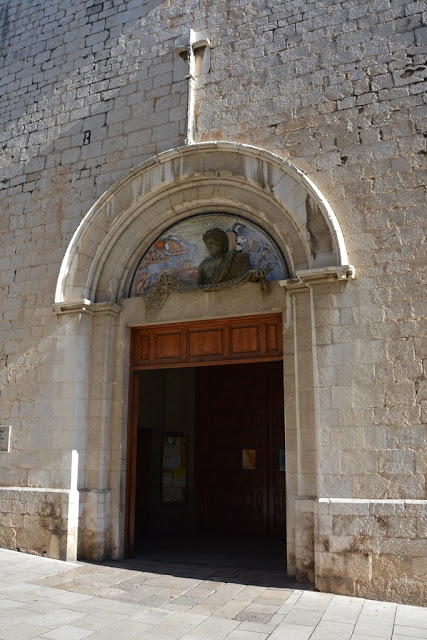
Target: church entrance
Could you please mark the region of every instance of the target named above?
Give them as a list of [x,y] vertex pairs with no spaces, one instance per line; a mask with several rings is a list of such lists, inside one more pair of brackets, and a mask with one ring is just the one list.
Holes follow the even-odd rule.
[[[285,455],[283,404],[283,370],[277,318],[271,315],[185,325],[186,337],[182,337],[182,327],[167,325],[154,327],[146,343],[148,329],[135,330],[141,334],[134,337],[134,347],[140,355],[144,343],[145,355],[153,361],[162,356],[155,346],[169,341],[168,354],[172,343],[176,346],[183,341],[189,346],[193,330],[205,353],[197,362],[184,362],[192,356],[181,352],[180,362],[173,365],[134,366],[130,440],[132,470],[127,477],[133,485],[128,493],[128,553],[151,553],[153,557],[186,557],[186,561],[254,567],[285,571]],[[212,345],[220,346],[218,331],[223,334],[222,353]],[[215,361],[205,355],[211,350],[217,351]]]

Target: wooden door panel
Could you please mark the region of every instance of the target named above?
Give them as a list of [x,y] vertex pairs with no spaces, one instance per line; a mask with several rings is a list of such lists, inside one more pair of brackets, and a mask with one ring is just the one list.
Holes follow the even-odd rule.
[[183,323],[177,323],[140,327],[132,330],[132,345],[131,364],[133,369],[158,368],[177,366],[186,366],[207,363],[220,363],[263,360],[279,360],[282,356],[281,314],[266,314],[262,315]]
[[276,352],[279,344],[281,344],[280,327],[277,322],[266,321],[266,353],[270,354]]
[[260,328],[256,325],[251,326],[239,327],[230,327],[230,353],[233,355],[239,356],[243,354],[256,353],[262,350],[261,335]]
[[234,366],[199,370],[199,391],[198,452],[201,458],[198,472],[199,482],[200,501],[203,505],[201,512],[201,526],[206,530],[224,532],[224,522],[228,533],[240,533],[262,526],[262,511],[263,505],[256,501],[256,492],[260,484],[264,483],[264,475],[260,469],[242,469],[242,449],[261,449],[263,430],[258,428],[261,417],[257,415],[258,399],[260,391],[251,374],[254,370],[253,366]]
[[[270,533],[284,535],[284,472],[280,470],[280,449],[284,449],[283,396],[281,362],[277,367],[269,363],[199,369],[198,374],[197,461],[199,519],[202,529],[219,533],[237,533],[251,535],[261,535]],[[242,469],[242,449],[254,449],[256,453],[256,469]]]
[[268,408],[270,428],[270,452],[271,458],[269,468],[270,472],[269,475],[270,505],[269,513],[270,519],[270,530],[273,535],[279,535],[285,531],[286,499],[285,472],[280,469],[280,451],[285,449],[284,432],[283,380],[282,368],[274,364],[269,367],[268,373],[269,379],[269,395]]
[[167,360],[180,360],[182,355],[182,337],[180,331],[168,333],[161,333],[155,336],[154,343],[154,359],[158,361]]
[[210,329],[189,331],[188,336],[188,353],[190,358],[197,358],[205,356],[220,356],[224,351],[224,331],[220,328],[216,329]]
[[136,333],[134,340],[134,352],[133,356],[141,363],[148,363],[150,360],[150,341],[149,336],[144,334]]
[[286,522],[285,513],[281,511],[277,511],[274,513],[273,520],[273,527],[274,531],[280,531],[281,533],[281,537],[285,538],[286,524]]
[[151,429],[142,428],[138,429],[137,448],[137,465],[136,484],[135,489],[138,496],[138,503],[143,507],[135,510],[135,530],[137,535],[144,530],[148,523],[148,516],[149,518],[148,508],[149,492],[151,472],[151,448],[152,433]]

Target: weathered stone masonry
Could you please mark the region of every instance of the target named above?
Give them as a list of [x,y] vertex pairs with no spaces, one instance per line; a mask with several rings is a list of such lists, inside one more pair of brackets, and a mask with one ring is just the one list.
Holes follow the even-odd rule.
[[[425,202],[427,26],[424,2],[383,0],[368,1],[182,0],[121,1],[4,0],[0,7],[1,245],[0,424],[12,425],[11,453],[0,453],[0,541],[3,546],[64,558],[120,556],[123,549],[123,511],[129,327],[141,323],[140,300],[126,300],[129,275],[139,256],[128,256],[119,241],[104,250],[106,268],[94,269],[97,247],[87,241],[84,222],[74,281],[78,283],[79,264],[93,274],[93,289],[76,291],[67,299],[54,298],[61,266],[76,229],[94,205],[120,179],[139,185],[137,165],[183,146],[186,138],[187,82],[179,51],[189,42],[190,28],[209,40],[209,56],[196,63],[195,143],[236,142],[276,154],[305,174],[321,193],[336,215],[357,279],[350,281],[318,281],[302,274],[273,293],[274,304],[282,307],[284,321],[288,488],[288,558],[290,569],[302,580],[314,580],[320,589],[419,604],[427,604],[427,519],[426,472],[427,363]],[[217,153],[231,163],[216,168],[219,187],[213,186],[206,148],[199,146],[199,168],[187,177],[174,154],[173,180],[181,185],[171,199],[171,221],[216,205],[251,207],[250,188],[264,204],[258,219],[285,239],[285,224],[268,209],[278,198],[266,169],[274,164],[259,154],[260,175],[240,176],[226,147]],[[113,213],[134,214],[142,252],[155,234],[168,226],[165,212],[161,229],[156,207],[141,209],[152,187],[144,183],[147,191],[119,201],[120,188],[105,197]],[[305,204],[308,271],[327,240]],[[186,318],[181,303],[172,301],[162,320],[202,318],[205,306],[197,300]],[[114,235],[107,213],[105,225],[91,235],[100,245]],[[257,312],[264,303],[249,300],[246,291],[239,302],[242,313]],[[186,179],[202,182],[185,189]],[[226,315],[227,303],[214,299]],[[284,196],[283,221],[289,214]],[[233,191],[223,186],[233,177]]]

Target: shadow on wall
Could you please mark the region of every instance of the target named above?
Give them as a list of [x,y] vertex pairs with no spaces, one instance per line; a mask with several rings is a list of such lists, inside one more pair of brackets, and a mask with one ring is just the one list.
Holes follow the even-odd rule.
[[164,4],[169,7],[169,2],[166,1],[168,0],[148,0],[144,1],[140,4],[142,4],[141,11],[141,17],[145,17],[154,9],[158,7],[163,4]]
[[9,32],[9,8],[10,4],[8,1],[4,6],[0,8],[0,53],[3,49]]

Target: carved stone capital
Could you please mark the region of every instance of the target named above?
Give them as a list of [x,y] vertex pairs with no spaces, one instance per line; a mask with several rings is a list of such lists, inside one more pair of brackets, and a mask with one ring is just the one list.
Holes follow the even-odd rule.
[[122,307],[114,303],[106,302],[94,303],[89,300],[85,299],[83,300],[59,303],[53,304],[53,311],[58,315],[77,313],[86,313],[91,315],[102,314],[117,316],[122,311]]
[[296,271],[295,277],[279,281],[280,286],[290,292],[307,291],[312,285],[351,280],[355,278],[355,269],[353,265],[342,265],[340,266],[335,266]]

